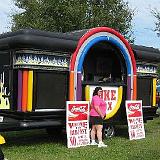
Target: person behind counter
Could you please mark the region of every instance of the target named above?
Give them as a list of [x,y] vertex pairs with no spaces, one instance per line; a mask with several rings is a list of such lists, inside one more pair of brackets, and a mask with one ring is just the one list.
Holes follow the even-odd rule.
[[[106,102],[101,98],[100,97],[100,96],[102,92],[102,88],[100,87],[96,87],[93,93],[92,101],[91,102],[90,119],[92,125],[91,134],[91,141],[90,145],[98,145],[98,147],[106,147],[108,146],[104,144],[102,140],[102,134],[103,124],[103,120],[106,114]],[[97,134],[98,142],[97,144],[95,140]]]

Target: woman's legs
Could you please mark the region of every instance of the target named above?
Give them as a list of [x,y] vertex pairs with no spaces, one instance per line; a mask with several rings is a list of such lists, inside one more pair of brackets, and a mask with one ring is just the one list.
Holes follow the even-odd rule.
[[102,140],[102,133],[103,125],[96,125],[96,127],[95,127],[97,131],[97,137],[99,142],[103,141]]
[[96,130],[96,126],[94,125],[92,125],[91,134],[91,140],[95,140]]
[[91,136],[91,141],[90,145],[98,145],[95,140],[96,136],[96,129],[95,125],[92,125]]
[[98,143],[99,141],[98,147],[106,147],[108,146],[104,144],[102,140],[102,133],[103,125],[96,125],[97,133]]

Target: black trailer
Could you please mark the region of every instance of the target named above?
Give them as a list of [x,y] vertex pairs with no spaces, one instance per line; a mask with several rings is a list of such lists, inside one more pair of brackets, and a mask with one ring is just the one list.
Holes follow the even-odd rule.
[[[143,106],[144,120],[153,119],[156,115],[156,89],[157,67],[160,60],[160,51],[157,49],[139,46],[130,46],[126,40],[117,32],[112,29],[105,27],[99,27],[94,29],[77,31],[70,33],[59,33],[49,32],[31,29],[20,30],[16,32],[7,33],[0,35],[0,88],[0,131],[8,131],[28,129],[43,128],[51,129],[56,128],[56,130],[65,127],[66,113],[66,101],[71,100],[88,100],[87,95],[87,87],[97,86],[110,87],[115,87],[120,95],[115,110],[109,114],[106,122],[113,125],[118,123],[123,125],[126,121],[125,100],[143,100]],[[102,80],[106,76],[110,77],[106,81]]]

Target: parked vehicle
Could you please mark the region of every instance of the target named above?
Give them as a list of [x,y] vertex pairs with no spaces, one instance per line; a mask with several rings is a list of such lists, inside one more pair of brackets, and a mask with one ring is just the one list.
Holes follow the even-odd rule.
[[108,113],[106,119],[106,124],[110,124],[110,128],[116,124],[127,124],[125,105],[125,100],[143,100],[143,111],[144,121],[152,119],[156,116],[156,91],[157,65],[160,61],[160,51],[157,49],[134,45],[130,45],[126,39],[116,31],[110,28],[104,27],[99,27],[88,30],[84,30],[67,33],[56,33],[30,29],[20,30],[16,32],[6,33],[0,35],[0,108],[0,131],[8,131],[41,128],[46,128],[48,132],[59,131],[65,126],[66,116],[66,101],[90,100],[93,89],[97,86],[102,86],[104,90],[103,95],[108,104]]

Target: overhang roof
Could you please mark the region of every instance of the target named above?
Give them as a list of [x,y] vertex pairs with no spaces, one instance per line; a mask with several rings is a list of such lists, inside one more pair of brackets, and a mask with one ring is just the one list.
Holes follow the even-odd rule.
[[[75,31],[66,33],[44,31],[32,29],[24,29],[16,32],[11,32],[5,33],[0,35],[0,50],[12,49],[25,48],[45,49],[49,50],[58,51],[68,52],[73,53],[77,46],[78,42],[83,35],[88,31],[88,29]],[[134,52],[136,59],[140,61],[144,61],[153,62],[157,63],[160,62],[160,50],[150,47],[141,46],[135,45],[131,45],[132,48]]]

